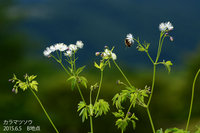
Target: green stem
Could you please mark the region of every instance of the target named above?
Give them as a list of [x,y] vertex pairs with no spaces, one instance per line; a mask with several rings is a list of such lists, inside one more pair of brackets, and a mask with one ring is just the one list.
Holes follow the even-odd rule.
[[40,105],[47,117],[54,129],[55,129],[56,133],[59,133],[57,129],[49,116],[41,102],[33,90],[30,88],[31,91],[39,103]]
[[128,118],[128,112],[130,112],[132,105],[133,107],[134,99],[131,103],[131,104],[128,109],[126,115],[125,119],[127,116]]
[[154,133],[155,133],[155,130],[153,122],[151,116],[149,109],[149,106],[152,98],[154,87],[155,82],[156,70],[156,64],[154,64],[153,75],[153,79],[152,83],[151,92],[147,105],[147,111],[148,115],[151,125],[153,132]]
[[103,70],[101,70],[101,76],[100,80],[99,87],[96,98],[95,103],[97,102],[100,92],[101,86],[102,86],[103,74]]
[[[90,114],[89,118],[90,116],[90,123],[91,133],[93,133],[93,127],[92,114]],[[91,88],[90,93],[90,105],[92,105],[92,92],[93,90]]]
[[63,62],[59,62],[60,64],[69,76],[71,75],[62,63]]
[[123,130],[121,130],[121,133],[123,133]]
[[150,55],[149,56],[148,50],[146,53],[153,64],[154,64],[154,62]]
[[[163,42],[165,37],[167,36],[163,34],[165,34],[165,32],[161,32],[159,42],[158,50],[156,59],[155,63],[157,63],[160,56],[161,51]],[[163,36],[163,35],[164,35],[165,36]]]
[[76,83],[77,85],[78,90],[82,99],[84,103],[86,103],[82,93],[78,84],[79,83]]
[[193,82],[192,91],[191,101],[189,113],[187,122],[186,127],[185,131],[186,130],[187,132],[189,125],[190,119],[192,110],[193,102],[194,95],[194,91],[196,80],[200,72],[200,68],[198,71],[199,72],[197,72]]
[[155,80],[156,72],[156,65],[154,63],[153,75],[153,79],[152,83],[151,92],[147,105],[147,109],[149,107],[152,97],[154,89]]
[[113,59],[113,61],[114,63],[123,76],[129,85],[130,87],[135,88],[135,87],[131,85],[131,84],[125,75],[117,64]]
[[92,116],[90,116],[90,121],[91,133],[93,133],[93,127]]
[[155,130],[153,122],[151,116],[150,112],[148,107],[147,106],[147,111],[150,121],[153,132],[154,133],[155,133]]

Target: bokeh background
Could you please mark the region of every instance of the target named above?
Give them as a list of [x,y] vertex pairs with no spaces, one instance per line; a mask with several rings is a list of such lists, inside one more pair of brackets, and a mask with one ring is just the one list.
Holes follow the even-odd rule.
[[[89,131],[89,121],[82,123],[77,111],[77,105],[81,99],[77,90],[72,91],[70,88],[70,83],[66,81],[67,77],[61,67],[54,61],[43,56],[43,51],[46,47],[59,42],[63,42],[67,44],[74,43],[78,40],[82,40],[86,46],[78,52],[79,59],[78,66],[88,65],[83,73],[88,79],[90,85],[98,82],[100,75],[99,71],[93,67],[93,62],[100,59],[94,55],[96,51],[102,51],[105,45],[110,47],[115,46],[114,52],[117,54],[117,61],[133,84],[139,88],[143,88],[146,85],[151,85],[152,77],[152,65],[145,54],[137,51],[135,45],[130,48],[124,47],[124,39],[127,33],[132,33],[134,36],[151,43],[150,50],[150,54],[155,58],[157,50],[159,35],[158,25],[162,22],[170,21],[176,28],[169,34],[174,37],[174,41],[170,43],[169,38],[165,40],[160,60],[170,60],[174,63],[170,75],[162,65],[158,67],[155,87],[155,91],[150,108],[156,129],[162,128],[165,129],[171,127],[185,128],[189,108],[193,78],[200,66],[200,7],[199,9],[200,1],[192,0],[171,0],[165,1],[155,0],[151,1],[147,0],[97,0],[95,1],[88,0],[0,0],[0,102],[0,132],[3,132],[3,121],[11,119],[26,120],[33,120],[35,126],[39,125],[42,133],[53,133],[55,132],[33,95],[28,91],[24,92],[20,91],[17,95],[11,92],[12,88],[12,84],[8,82],[14,72],[21,79],[25,73],[38,75],[39,89],[38,95],[46,108],[55,124],[61,133],[85,133]],[[115,93],[120,92],[120,87],[116,85],[117,79],[124,80],[112,63],[112,69],[107,68],[105,71],[102,89],[100,97],[106,99],[111,104],[111,112],[117,111],[112,105],[111,100]],[[115,119],[110,112],[107,115],[94,120],[94,125],[95,133],[110,132],[115,133],[120,132],[115,125]],[[151,133],[151,127],[146,112],[143,108],[137,107],[134,111],[139,118],[136,129],[133,132],[131,124],[125,132]],[[196,85],[194,104],[191,120],[190,129],[192,131],[196,130],[196,126],[200,126],[200,82],[198,77]],[[88,90],[83,88],[84,96],[88,97]]]

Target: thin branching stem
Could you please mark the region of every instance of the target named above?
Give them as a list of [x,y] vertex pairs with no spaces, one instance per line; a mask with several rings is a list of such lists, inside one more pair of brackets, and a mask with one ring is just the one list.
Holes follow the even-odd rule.
[[82,93],[78,83],[76,84],[80,95],[84,103],[86,103]]
[[[91,133],[93,133],[93,124],[92,115],[90,114],[89,118],[90,116],[90,123]],[[92,92],[93,90],[91,88],[90,93],[90,105],[92,105]]]
[[154,89],[155,82],[156,70],[156,65],[154,63],[153,72],[153,79],[151,88],[151,92],[147,105],[147,107],[149,107],[152,97]]
[[131,85],[131,84],[121,69],[113,59],[113,61],[114,63],[123,76],[129,85],[130,87],[135,88],[135,87]]
[[101,76],[98,90],[95,102],[96,103],[98,99],[100,93],[101,85],[102,87],[103,74],[103,70],[101,70]]
[[151,116],[150,112],[148,107],[147,106],[147,111],[151,125],[153,132],[154,133],[155,133],[155,130],[153,122]]
[[190,108],[188,118],[185,130],[187,131],[189,126],[190,119],[193,105],[194,93],[194,91],[196,80],[200,72],[200,68],[198,71],[199,72],[197,72],[193,82],[192,90],[192,94],[191,99]]
[[50,117],[44,107],[40,100],[32,89],[30,88],[31,91],[39,103],[45,114],[53,127],[56,132],[57,133],[59,133],[56,127],[52,121]]

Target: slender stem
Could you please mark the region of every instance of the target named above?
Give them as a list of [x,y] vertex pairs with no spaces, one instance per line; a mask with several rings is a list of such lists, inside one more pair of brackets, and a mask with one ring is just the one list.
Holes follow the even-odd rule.
[[[91,133],[93,133],[93,127],[92,114],[90,114],[89,118],[90,116],[90,123]],[[93,90],[91,88],[90,93],[90,105],[92,105],[92,92]]]
[[92,116],[90,116],[90,123],[91,133],[93,133],[93,125]]
[[59,62],[60,64],[69,76],[71,75],[69,72],[62,63],[63,62]]
[[134,99],[131,103],[131,104],[128,109],[126,115],[125,119],[127,116],[128,118],[128,112],[130,112],[132,105],[133,107]]
[[185,131],[186,130],[187,132],[189,125],[190,119],[192,110],[193,102],[194,95],[194,91],[196,80],[200,72],[200,68],[198,71],[199,72],[197,72],[193,82],[192,91],[191,101],[189,113],[187,122],[186,127]]
[[131,87],[135,88],[135,87],[131,85],[131,84],[125,75],[117,64],[114,60],[113,60],[114,63],[123,76],[129,85]]
[[149,56],[148,50],[146,53],[153,64],[154,64],[154,62],[150,55]]
[[152,83],[151,92],[147,105],[147,109],[149,107],[152,97],[154,89],[155,80],[156,72],[156,65],[154,63],[153,72],[153,79]]
[[86,103],[82,93],[78,84],[77,82],[77,87],[82,99],[84,103]]
[[121,130],[121,133],[123,133],[123,130]]
[[158,61],[160,55],[161,47],[161,43],[162,37],[164,33],[162,32],[161,31],[160,36],[158,47],[158,50],[156,60],[155,62],[159,62]]
[[40,100],[32,89],[30,88],[31,91],[39,103],[45,114],[53,127],[55,129],[56,133],[59,133],[57,129],[49,116],[44,107]]
[[95,102],[97,102],[100,92],[101,86],[102,86],[103,74],[103,70],[101,70],[101,76],[100,80],[99,87],[96,98]]
[[147,111],[150,121],[153,132],[154,133],[155,133],[155,130],[153,122],[151,116],[150,112],[148,107],[147,106]]

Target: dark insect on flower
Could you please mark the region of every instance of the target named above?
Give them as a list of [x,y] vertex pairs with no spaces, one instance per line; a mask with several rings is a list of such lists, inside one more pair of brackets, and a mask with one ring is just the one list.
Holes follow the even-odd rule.
[[128,33],[125,39],[125,46],[130,47],[131,47],[131,46],[134,42],[132,34],[129,33],[129,35]]
[[130,41],[127,37],[125,40],[125,46],[128,47],[132,47],[130,46],[134,43],[131,41]]

